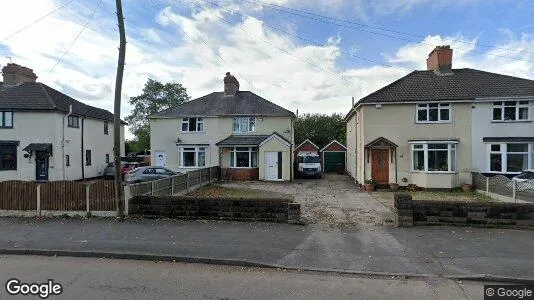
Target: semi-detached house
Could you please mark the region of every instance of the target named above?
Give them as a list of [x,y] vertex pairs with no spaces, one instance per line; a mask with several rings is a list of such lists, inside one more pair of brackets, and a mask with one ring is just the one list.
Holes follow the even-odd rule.
[[179,106],[165,110],[150,116],[151,147],[153,164],[184,172],[206,167],[217,166],[221,168],[221,178],[235,180],[258,180],[288,181],[292,179],[293,147],[295,114],[249,91],[239,91],[239,83],[235,77],[227,73],[224,79],[224,91],[211,93],[202,97],[186,102]]
[[[105,110],[87,105],[42,83],[36,81],[37,77],[31,69],[11,63],[2,68],[3,80],[0,84],[0,181],[13,180],[41,181],[78,180],[102,176],[107,163],[113,160],[113,114]],[[121,124],[121,155],[124,155],[124,124]]]
[[427,188],[452,188],[464,183],[471,183],[471,172],[502,174],[511,176],[524,170],[534,168],[534,130],[533,119],[534,97],[534,81],[530,80],[472,69],[452,69],[452,49],[448,46],[435,47],[427,59],[427,70],[413,72],[359,100],[345,117],[347,128],[347,171],[359,184],[371,178],[380,184],[397,183],[401,185],[415,184]]

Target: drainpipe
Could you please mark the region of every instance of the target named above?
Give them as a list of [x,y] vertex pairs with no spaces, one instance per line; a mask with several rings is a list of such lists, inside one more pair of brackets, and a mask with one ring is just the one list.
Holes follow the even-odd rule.
[[397,150],[398,149],[394,148],[395,156],[395,183],[399,184],[398,183],[398,178],[397,163]]
[[85,180],[85,168],[84,157],[85,153],[84,148],[84,119],[86,119],[82,117],[81,120],[81,162],[82,180],[86,181]]
[[66,174],[65,153],[65,118],[68,118],[72,113],[72,105],[69,105],[69,110],[67,114],[63,117],[62,122],[62,139],[61,143],[62,151],[62,160],[63,180],[66,180]]

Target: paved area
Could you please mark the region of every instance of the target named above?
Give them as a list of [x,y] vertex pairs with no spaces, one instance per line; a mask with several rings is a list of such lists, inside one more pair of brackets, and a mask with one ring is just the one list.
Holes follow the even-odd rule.
[[64,292],[58,296],[52,296],[48,299],[483,299],[483,284],[478,282],[458,281],[440,278],[406,279],[395,277],[360,277],[266,269],[160,262],[79,258],[26,256],[0,256],[0,281],[2,285],[0,295],[2,299],[21,298],[8,295],[3,284],[13,277],[28,283],[40,283],[50,279],[62,285]]
[[330,226],[335,226],[339,224],[357,224],[361,226],[368,226],[381,225],[385,223],[392,224],[393,218],[391,211],[368,194],[357,189],[355,185],[348,176],[335,174],[325,174],[322,179],[297,179],[293,182],[288,183],[262,182],[224,183],[219,185],[230,187],[250,188],[283,193],[293,195],[296,201],[301,203],[302,215],[305,220],[309,223],[317,223],[326,224]]
[[27,250],[46,250],[50,254],[66,252],[109,257],[119,257],[126,254],[161,256],[165,259],[178,259],[195,262],[241,263],[295,268],[345,270],[349,271],[412,274],[429,274],[442,276],[489,275],[508,277],[534,279],[534,231],[495,229],[444,227],[426,227],[398,228],[387,226],[364,227],[349,224],[332,227],[322,224],[303,226],[286,224],[197,221],[135,220],[119,222],[109,219],[67,220],[49,219],[38,221],[31,219],[12,219],[2,218],[0,222],[0,253],[23,253]]

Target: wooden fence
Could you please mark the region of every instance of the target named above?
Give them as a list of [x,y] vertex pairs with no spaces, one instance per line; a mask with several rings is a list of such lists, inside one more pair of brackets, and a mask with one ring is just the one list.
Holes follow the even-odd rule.
[[113,181],[99,181],[92,183],[87,183],[71,181],[59,181],[40,184],[35,182],[19,181],[5,181],[0,183],[0,210],[17,211],[36,211],[38,215],[43,211],[82,211],[86,212],[95,211],[111,211],[115,210],[114,192],[115,191]]

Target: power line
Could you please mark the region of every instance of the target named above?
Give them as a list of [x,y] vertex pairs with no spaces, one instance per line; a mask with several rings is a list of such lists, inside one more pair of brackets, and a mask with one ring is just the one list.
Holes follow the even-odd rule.
[[[295,34],[289,32],[274,26],[270,25],[263,20],[260,19],[263,25],[272,29],[276,30],[285,34],[302,40],[312,44],[316,46],[324,47],[328,47],[328,45],[323,44]],[[387,67],[396,69],[406,71],[405,69],[384,63],[363,57],[344,50],[338,48],[337,51],[355,58],[369,62],[382,65]],[[207,0],[202,1],[209,3],[226,11],[231,12],[221,6],[217,4]],[[248,16],[236,12],[232,12],[244,18]]]
[[[317,14],[303,11],[282,6],[259,1],[241,0],[242,1],[257,5],[266,7],[273,10],[279,11],[284,13],[298,16],[325,23],[369,33],[390,38],[412,42],[420,44],[424,44],[432,46],[436,46],[437,45],[411,39],[373,31],[368,30],[344,24],[336,23],[337,22],[343,22],[365,27],[373,28],[400,34],[409,35],[417,37],[426,38],[425,36],[407,33],[363,24],[351,21],[342,20]],[[478,53],[498,57],[515,60],[529,62],[534,62],[534,60],[530,60],[509,56],[495,54],[484,51],[480,51],[456,47],[456,49],[468,52]],[[489,47],[528,54],[534,54],[533,52],[497,47],[458,40],[453,40],[453,42],[457,42],[476,45],[485,47]],[[328,19],[337,21],[335,22],[329,21]],[[321,18],[311,17],[313,16],[317,16]],[[285,9],[276,8],[281,7]],[[298,13],[292,12],[297,11]]]
[[97,5],[85,23],[82,28],[74,39],[66,50],[61,56],[56,63],[50,70],[48,74],[52,73],[55,69],[62,61],[65,56],[76,42],[88,25],[93,18],[96,12],[100,6],[102,4],[103,0],[99,0],[98,4]]
[[224,22],[242,31],[255,38],[260,40],[269,45],[276,48],[281,51],[296,58],[297,59],[302,61],[318,69],[328,73],[341,79],[342,80],[347,82],[353,85],[356,85],[356,83],[349,80],[344,77],[316,64],[310,61],[295,55],[289,51],[278,46],[260,37],[255,36],[246,30],[239,26],[213,13],[208,9],[198,4],[191,2],[193,4],[204,10],[214,16],[220,19]]
[[14,36],[19,33],[36,24],[42,20],[56,12],[61,9],[67,6],[77,0],[71,0],[66,3],[53,10],[41,17],[37,19],[31,23],[24,26],[12,33],[5,37],[1,42],[3,42]]
[[[162,10],[162,13],[173,23],[177,26],[180,31],[194,43],[196,44],[197,43],[186,31],[165,12],[165,10]],[[218,52],[213,50],[208,44],[205,40],[200,37],[198,37],[201,42],[212,52],[225,64],[232,69],[231,64],[228,63]],[[238,73],[237,71],[233,70],[235,74],[251,84],[251,88],[253,86],[253,82],[249,80],[243,76]],[[153,5],[155,5],[152,0],[148,1]]]

